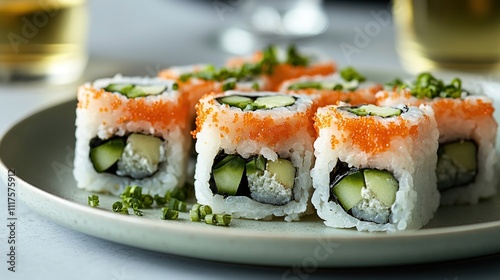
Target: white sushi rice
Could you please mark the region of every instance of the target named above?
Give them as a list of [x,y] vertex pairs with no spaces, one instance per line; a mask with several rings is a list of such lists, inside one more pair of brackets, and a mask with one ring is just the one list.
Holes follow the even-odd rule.
[[[319,130],[319,135],[314,144],[316,160],[315,165],[311,172],[314,190],[312,202],[319,215],[327,226],[338,228],[355,228],[361,231],[387,231],[391,232],[401,230],[419,229],[431,219],[439,204],[439,194],[437,190],[435,172],[438,133],[432,110],[429,106],[409,107],[409,111],[401,115],[408,122],[408,126],[418,125],[418,134],[415,138],[409,137],[396,137],[392,138],[389,149],[381,153],[371,154],[364,152],[354,145],[347,139],[338,143],[333,150],[330,140],[334,134],[337,139],[342,139],[343,129],[334,125]],[[390,209],[389,223],[380,224],[361,220],[349,214],[338,204],[330,199],[330,174],[339,160],[357,168],[372,168],[392,172],[399,184],[395,201]],[[366,211],[377,210],[381,205],[367,204],[360,207]],[[318,109],[318,114],[328,114],[330,106]],[[394,118],[380,119],[387,124],[395,121]],[[342,115],[351,114],[344,111]]]
[[[468,204],[476,204],[482,199],[493,197],[497,192],[497,188],[498,180],[495,175],[495,167],[498,160],[498,155],[495,149],[498,125],[493,116],[477,116],[471,117],[466,114],[468,113],[453,109],[446,111],[444,116],[440,117],[437,121],[439,132],[439,143],[444,143],[461,140],[473,140],[478,147],[477,160],[477,173],[473,182],[467,185],[447,189],[441,193],[441,205]],[[419,104],[427,102],[432,107],[434,102],[439,101],[441,98],[426,101],[415,98],[389,92],[380,92],[376,94],[380,105],[388,106],[398,104]],[[487,94],[488,92],[476,84],[469,83],[467,88],[472,88],[478,95],[472,95],[458,99],[449,99],[455,103],[466,102],[471,106],[480,106],[479,103],[491,105],[493,101],[488,97],[480,94]]]
[[[171,89],[174,81],[164,80],[156,78],[130,77],[123,77],[118,75],[110,79],[101,79],[92,83],[88,83],[79,88],[78,95],[79,102],[84,105],[76,110],[76,136],[74,168],[73,173],[79,188],[95,192],[108,192],[118,196],[129,185],[138,185],[142,187],[145,193],[161,194],[176,187],[182,187],[185,181],[189,147],[191,143],[188,123],[181,126],[172,125],[164,130],[154,126],[149,121],[137,121],[119,122],[128,98],[118,93],[114,93],[114,97],[121,101],[121,105],[112,110],[108,100],[105,96],[95,99],[94,95],[95,91],[104,88],[110,84],[114,84],[157,85],[167,86],[167,90],[159,95],[145,97],[145,102],[152,104],[157,101],[164,100],[175,102],[178,97],[178,92]],[[89,156],[90,150],[90,141],[96,137],[105,140],[115,136],[125,136],[131,133],[139,133],[159,137],[164,140],[159,152],[163,151],[160,162],[156,167],[151,163],[146,163],[140,158],[126,152],[122,157],[121,169],[130,176],[120,176],[106,172],[100,173],[95,170]],[[147,173],[154,172],[151,176],[140,179],[135,179],[131,177],[139,177],[144,174],[139,169],[148,169]]]
[[[270,219],[274,216],[283,217],[287,221],[299,220],[300,216],[311,212],[309,201],[311,190],[311,179],[309,174],[313,159],[313,153],[312,149],[313,139],[305,128],[296,132],[289,138],[284,137],[274,146],[249,139],[244,131],[243,119],[245,114],[252,114],[271,117],[276,120],[294,119],[294,114],[298,112],[305,112],[310,109],[312,101],[306,97],[299,97],[295,105],[287,107],[281,107],[270,110],[260,110],[253,112],[244,112],[240,109],[218,104],[214,99],[223,95],[205,96],[199,103],[207,106],[204,110],[210,113],[197,135],[196,148],[198,154],[195,172],[195,194],[199,203],[211,206],[214,212],[231,214],[235,217],[240,217],[254,219]],[[295,180],[293,190],[293,199],[284,205],[275,205],[259,202],[250,197],[242,196],[229,196],[225,198],[221,195],[212,193],[209,182],[215,157],[221,151],[230,154],[238,154],[244,158],[248,158],[254,155],[262,155],[268,160],[274,161],[279,158],[289,158],[296,169]],[[279,198],[272,199],[262,197],[276,194],[283,199],[286,195],[277,188],[269,188],[265,190],[259,188],[255,194],[260,199],[270,202],[285,201]],[[253,93],[230,91],[226,95],[240,94],[258,96],[265,96],[276,93],[267,92]],[[236,137],[242,138],[237,144],[233,143]],[[260,129],[268,130],[264,126]],[[229,133],[225,135],[226,128]],[[234,122],[235,118],[239,120]],[[234,117],[235,113],[238,117]]]

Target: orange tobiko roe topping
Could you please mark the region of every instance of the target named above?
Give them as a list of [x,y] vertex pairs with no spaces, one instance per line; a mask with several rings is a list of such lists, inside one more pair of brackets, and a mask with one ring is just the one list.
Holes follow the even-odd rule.
[[[393,91],[389,92],[387,91],[383,91],[377,92],[378,96],[376,96],[376,104],[379,104],[385,100],[389,98],[395,99],[403,97],[404,98],[408,100],[412,99],[413,96],[411,95],[410,91],[406,90],[403,90],[399,92],[397,91]],[[415,101],[409,102],[410,103],[405,105],[408,105],[418,106],[421,104],[428,103],[429,99],[416,99],[415,97]]]
[[[163,100],[150,101],[146,102],[146,98],[134,98],[128,100],[124,109],[123,108],[124,114],[117,122],[119,123],[143,121],[147,121],[153,126],[158,126],[164,129],[168,127],[172,122],[182,127],[186,126],[187,120],[187,111],[186,106],[182,106],[186,102],[180,102],[177,104]],[[184,100],[182,97],[180,101]]]
[[210,107],[207,109],[205,109],[204,103],[200,102],[201,103],[197,103],[195,107],[196,109],[195,130],[191,131],[191,134],[195,140],[198,132],[200,132],[201,128],[203,124],[211,113],[212,113],[213,109],[214,108]]
[[162,129],[166,128],[171,124],[175,124],[184,128],[187,122],[187,101],[181,96],[177,102],[166,101],[164,100],[146,101],[146,97],[132,98],[123,100],[123,96],[113,93],[107,92],[102,89],[99,90],[88,87],[83,89],[85,92],[85,98],[79,100],[77,107],[86,110],[92,101],[97,99],[99,103],[104,104],[103,107],[98,108],[99,112],[105,112],[121,110],[121,115],[116,124],[121,124],[127,122],[133,122],[144,121],[149,122],[152,126],[156,126]]
[[[334,110],[334,116],[337,126],[345,132],[339,140],[333,135],[331,140],[332,150],[339,142],[347,142],[357,147],[362,151],[366,153],[373,154],[382,153],[390,148],[393,138],[399,137],[403,138],[412,137],[416,137],[418,134],[418,126],[416,125],[408,127],[408,121],[404,120],[401,116],[395,117],[397,118],[397,122],[382,123],[379,118],[371,116],[366,116],[357,118],[347,117],[334,108],[330,108]],[[332,121],[327,119],[317,125],[325,125],[330,122]]]
[[[271,146],[274,146],[282,140],[290,138],[294,134],[303,128],[307,129],[309,134],[312,136],[311,132],[309,119],[306,114],[302,112],[296,113],[291,117],[287,117],[281,120],[275,120],[272,116],[260,117],[251,112],[243,113],[243,126],[244,128],[242,132],[250,139],[261,143],[265,143]],[[234,139],[233,142],[236,143],[240,140]]]
[[316,64],[309,66],[294,66],[286,63],[280,64],[274,67],[272,75],[266,75],[266,77],[269,89],[274,91],[278,91],[282,83],[286,80],[298,78],[302,76],[309,76],[320,75],[325,76],[334,73],[336,70],[336,65],[332,62],[323,62],[325,63]]
[[494,109],[493,105],[491,103],[487,103],[480,99],[475,100],[476,103],[468,102],[468,100],[456,99],[443,98],[434,100],[431,104],[432,108],[434,109],[436,121],[439,123],[444,118],[459,116],[462,118],[469,119],[484,117],[493,115]]

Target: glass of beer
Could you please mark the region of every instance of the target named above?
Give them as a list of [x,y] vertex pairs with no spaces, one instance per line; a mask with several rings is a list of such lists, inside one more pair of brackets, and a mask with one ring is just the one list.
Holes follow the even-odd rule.
[[494,0],[393,0],[393,15],[395,24],[397,49],[402,65],[411,72],[417,72],[440,69],[474,72],[499,71],[500,67],[500,1]]
[[85,0],[0,0],[0,82],[44,81],[55,84],[61,84],[73,82],[80,77],[87,63],[86,41],[87,33],[87,12]]

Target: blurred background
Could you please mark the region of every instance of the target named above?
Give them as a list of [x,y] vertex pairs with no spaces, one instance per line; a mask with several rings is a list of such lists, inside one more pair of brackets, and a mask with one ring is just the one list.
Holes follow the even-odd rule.
[[306,0],[148,0],[139,5],[133,0],[0,0],[0,80],[9,81],[43,80],[43,75],[51,75],[57,78],[44,79],[53,84],[69,83],[80,77],[85,65],[84,80],[120,72],[127,75],[154,75],[159,70],[168,66],[201,63],[223,64],[229,56],[244,55],[271,44],[286,45],[294,42],[300,47],[317,51],[334,60],[341,66],[351,65],[371,69],[396,69],[414,73],[426,70],[470,72],[497,76],[500,57],[500,1],[490,0],[384,0],[370,1]]
[[[137,12],[133,5],[127,5],[128,1],[109,0],[105,1],[89,1],[91,13],[89,41],[90,59],[134,61],[140,70],[147,68],[145,74],[172,65],[182,65],[196,63],[207,63],[222,64],[230,56],[248,54],[271,43],[286,45],[292,42],[303,48],[314,49],[337,61],[341,65],[358,65],[370,68],[399,68],[399,63],[395,52],[392,20],[390,15],[391,7],[389,1],[284,1],[280,0],[266,1],[253,0],[225,1],[196,0],[184,1],[147,1],[147,17],[142,17],[140,22],[135,20]],[[288,29],[297,28],[297,32],[286,32],[282,26],[274,27],[288,15]],[[113,21],[109,21],[109,11],[119,7],[121,17],[113,17]],[[278,8],[274,10],[267,8],[271,5]],[[367,35],[365,29],[370,30]],[[163,12],[152,13],[159,10]]]

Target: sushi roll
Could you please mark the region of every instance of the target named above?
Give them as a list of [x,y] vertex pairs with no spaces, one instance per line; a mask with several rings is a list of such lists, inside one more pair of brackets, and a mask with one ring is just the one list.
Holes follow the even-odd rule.
[[314,101],[317,107],[321,107],[329,105],[336,105],[340,102],[348,103],[351,105],[374,104],[376,101],[375,94],[379,91],[383,89],[382,85],[371,82],[366,82],[366,78],[354,69],[350,67],[347,67],[334,74],[326,76],[305,76],[295,79],[288,80],[282,83],[279,91],[284,92],[309,95]]
[[82,85],[78,90],[78,104],[76,110],[76,142],[74,166],[74,175],[78,187],[89,191],[106,192],[118,195],[129,185],[140,185],[146,193],[165,193],[165,191],[184,186],[188,152],[190,148],[190,128],[185,108],[186,102],[179,93],[175,82],[156,78],[124,77],[118,75],[113,78],[96,80],[95,82]]
[[278,91],[282,83],[286,80],[297,78],[302,76],[329,75],[336,71],[336,66],[334,62],[323,58],[318,55],[312,54],[305,54],[301,53],[292,45],[285,50],[274,46],[270,46],[263,50],[259,51],[248,57],[237,57],[229,59],[225,65],[229,68],[235,68],[248,67],[252,65],[258,66],[258,72],[264,80],[265,87],[261,90]]
[[158,73],[159,78],[170,80],[175,80],[179,86],[179,91],[187,97],[190,110],[190,116],[194,122],[195,114],[195,106],[203,95],[214,92],[220,92],[228,90],[255,91],[264,87],[264,80],[253,74],[243,67],[236,69],[218,68],[209,64],[198,64],[194,65],[178,66],[168,68],[163,70]]
[[381,107],[373,105],[347,106],[333,106],[320,107],[316,113],[314,123],[318,136],[314,143],[315,165],[311,172],[314,190],[312,202],[319,216],[327,226],[338,228],[355,228],[360,231],[395,231],[421,228],[431,219],[439,204],[439,194],[437,190],[435,171],[438,132],[432,109],[428,106],[414,107],[401,106],[393,107]]
[[480,199],[489,198],[495,195],[497,191],[497,180],[494,174],[494,167],[497,160],[497,154],[495,149],[497,130],[498,125],[493,116],[494,110],[492,99],[485,96],[473,95],[462,89],[460,79],[454,79],[449,85],[427,73],[421,73],[413,84],[405,84],[401,82],[391,90],[379,92],[377,96],[378,104],[384,105],[403,104],[416,105],[427,104],[434,109],[439,132],[439,139],[438,160],[436,169],[438,189],[441,193],[441,205],[476,204]]
[[195,192],[198,203],[211,206],[214,212],[231,214],[235,217],[241,217],[253,219],[269,219],[275,216],[283,216],[286,221],[297,220],[311,208],[309,201],[312,187],[309,173],[313,160],[313,135],[311,101],[308,97],[265,92],[254,93],[235,91],[229,91],[224,93],[208,95],[202,98],[197,106],[197,129],[193,133],[196,138],[196,150],[198,154],[195,172]]

